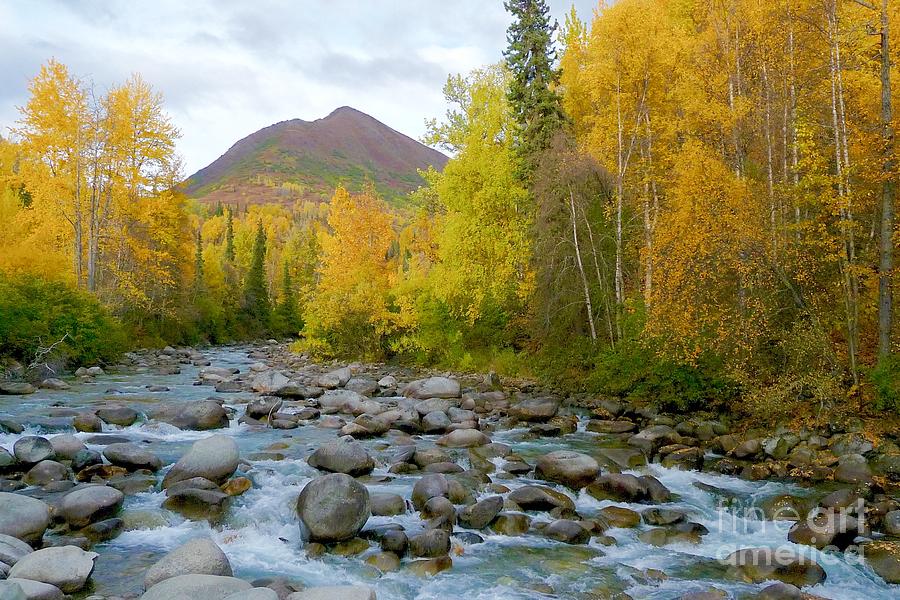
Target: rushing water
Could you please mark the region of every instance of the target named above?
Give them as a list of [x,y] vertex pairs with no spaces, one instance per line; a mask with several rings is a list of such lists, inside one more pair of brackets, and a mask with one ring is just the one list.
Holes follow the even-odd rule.
[[[127,530],[114,540],[94,547],[100,553],[93,576],[95,593],[104,595],[139,594],[146,568],[167,551],[198,535],[210,535],[228,555],[236,576],[249,580],[265,576],[283,576],[312,586],[363,583],[376,587],[379,600],[461,598],[466,600],[548,598],[549,587],[562,599],[622,590],[634,598],[668,599],[714,586],[736,595],[761,588],[725,580],[717,560],[742,547],[785,546],[790,522],[758,520],[721,504],[723,494],[747,505],[781,494],[808,495],[816,491],[773,482],[750,482],[731,477],[648,466],[639,470],[656,476],[677,498],[665,507],[683,511],[710,530],[698,544],[678,543],[659,548],[641,542],[636,535],[645,528],[608,530],[617,543],[608,547],[594,541],[585,546],[570,546],[535,535],[514,537],[486,534],[484,544],[454,545],[453,568],[427,580],[403,570],[381,576],[362,559],[366,556],[307,558],[294,506],[302,486],[318,473],[304,462],[310,452],[335,436],[335,431],[310,425],[289,431],[253,430],[233,420],[229,429],[216,432],[235,437],[243,456],[262,451],[282,452],[286,459],[254,461],[247,473],[255,487],[235,500],[225,520],[216,526],[189,520],[161,508],[165,493],[153,490],[127,497],[123,513]],[[153,402],[204,399],[213,393],[209,386],[195,386],[199,368],[183,364],[179,375],[158,375],[148,372],[106,375],[89,382],[74,382],[68,391],[42,391],[27,397],[0,397],[0,414],[31,424],[23,435],[69,431],[72,410],[120,401],[139,410]],[[842,555],[821,553],[809,547],[794,547],[814,557],[827,571],[826,583],[805,590],[827,598],[882,600],[900,598],[900,586],[889,586],[863,564]],[[104,425],[104,431],[149,443],[147,447],[170,465],[187,450],[192,442],[212,433],[182,431],[169,425],[140,423],[126,428]],[[493,433],[493,440],[511,445],[515,452],[531,462],[542,453],[565,448],[596,455],[598,435],[580,429],[577,433],[558,439],[529,439],[524,429]],[[393,492],[409,498],[416,476],[392,476],[387,470],[390,436],[363,442],[377,459],[382,459],[373,474],[361,479],[372,491]],[[252,362],[243,348],[216,348],[206,353],[213,365],[238,367],[244,373]],[[578,513],[589,518],[606,505],[616,504],[640,511],[647,506],[605,501],[600,502],[583,492],[574,498]],[[397,522],[414,531],[421,524],[417,513],[396,517],[372,517],[367,526]],[[252,394],[225,394],[229,406],[244,404]],[[513,488],[538,481],[520,478],[496,481]],[[0,445],[10,450],[20,435],[0,435]],[[702,490],[693,484],[700,481],[724,491],[717,493]],[[147,385],[169,386],[169,392],[147,393]],[[468,467],[466,450],[454,451],[459,464]],[[422,445],[432,444],[437,436],[423,436]],[[538,514],[534,520],[551,520],[547,514]],[[84,441],[92,434],[76,434]],[[110,396],[110,387],[122,393]]]

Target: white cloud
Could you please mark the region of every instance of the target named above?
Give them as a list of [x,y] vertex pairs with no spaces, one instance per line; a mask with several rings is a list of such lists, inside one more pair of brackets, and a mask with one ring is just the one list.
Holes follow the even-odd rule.
[[[293,118],[316,119],[343,105],[352,106],[415,138],[423,134],[423,120],[445,113],[441,88],[448,73],[463,72],[501,59],[509,20],[499,0],[377,0],[291,0],[211,0],[140,2],[113,0],[106,2],[37,0],[0,3],[0,133],[18,120],[17,107],[27,102],[27,81],[50,56],[67,64],[75,75],[91,80],[100,92],[139,72],[165,96],[166,106],[183,135],[178,147],[185,159],[187,175],[208,164],[239,139],[266,125]],[[553,16],[562,20],[569,2],[551,0]],[[576,1],[582,18],[589,17],[594,1]]]

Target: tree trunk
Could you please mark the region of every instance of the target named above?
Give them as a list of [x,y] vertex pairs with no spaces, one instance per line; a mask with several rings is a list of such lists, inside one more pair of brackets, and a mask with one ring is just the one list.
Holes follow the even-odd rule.
[[892,279],[893,257],[894,209],[895,186],[894,132],[892,125],[892,103],[891,96],[888,0],[882,0],[881,17],[881,120],[883,141],[882,192],[882,211],[880,229],[879,292],[879,310],[878,314],[879,332],[878,356],[885,356],[891,353],[892,314]]
[[572,223],[573,239],[575,251],[576,261],[583,287],[587,317],[592,342],[596,342],[597,337],[594,319],[589,287],[582,260],[577,229],[577,217],[574,199],[574,195],[570,185],[569,190],[569,201]]

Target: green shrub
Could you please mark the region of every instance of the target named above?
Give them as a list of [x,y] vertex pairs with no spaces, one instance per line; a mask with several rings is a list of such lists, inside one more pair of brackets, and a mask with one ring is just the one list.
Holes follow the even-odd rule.
[[876,394],[875,401],[875,406],[878,410],[891,411],[900,413],[900,354],[894,353],[881,359],[871,373],[870,379],[874,385]]
[[70,366],[114,361],[126,347],[126,337],[121,326],[92,295],[74,288],[64,282],[47,280],[32,276],[12,277],[0,274],[0,356],[11,357],[26,364],[31,362],[40,347],[46,348],[61,340],[54,350],[53,359]]

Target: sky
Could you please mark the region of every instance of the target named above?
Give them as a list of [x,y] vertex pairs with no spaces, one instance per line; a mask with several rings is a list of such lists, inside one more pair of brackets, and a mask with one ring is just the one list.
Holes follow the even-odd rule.
[[[0,2],[0,135],[8,136],[28,98],[27,84],[50,57],[65,63],[73,74],[89,83],[99,96],[137,71],[164,96],[166,108],[182,135],[177,148],[184,159],[186,176],[215,160],[238,140],[267,125],[293,118],[312,120],[323,117],[339,106],[351,106],[418,140],[424,132],[424,119],[442,116],[447,108],[440,90],[449,73],[460,73],[501,60],[509,18],[501,0],[7,0]],[[549,0],[552,16],[562,22],[573,0]],[[580,18],[589,20],[598,0],[574,0]]]

